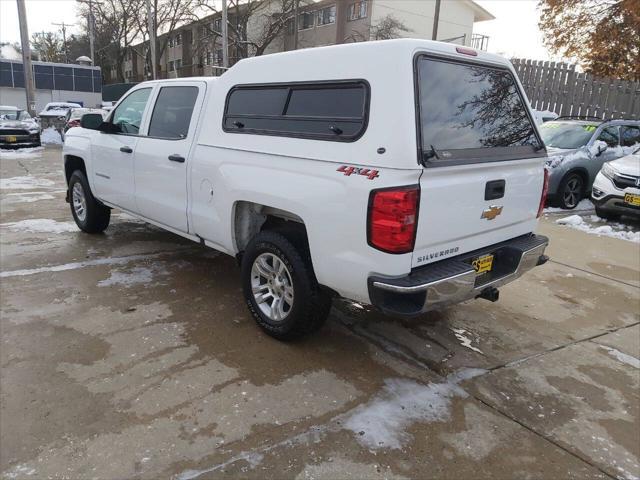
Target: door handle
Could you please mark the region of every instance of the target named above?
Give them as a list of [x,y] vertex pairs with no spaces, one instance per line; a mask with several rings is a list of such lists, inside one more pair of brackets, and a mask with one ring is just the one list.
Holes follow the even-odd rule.
[[130,147],[126,146],[122,146],[124,147],[120,147],[120,151],[124,153],[133,153],[133,151]]
[[185,162],[185,158],[180,155],[176,154],[171,154],[173,155],[169,155],[168,159],[171,161],[177,162],[179,163],[183,163]]
[[501,179],[502,180],[495,180],[487,182],[485,188],[485,200],[491,200],[498,199],[504,197],[506,184],[505,180]]

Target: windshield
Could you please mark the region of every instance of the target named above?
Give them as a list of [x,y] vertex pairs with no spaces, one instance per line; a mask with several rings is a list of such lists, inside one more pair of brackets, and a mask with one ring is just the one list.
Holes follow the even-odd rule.
[[545,123],[539,127],[542,138],[547,147],[553,147],[563,149],[575,149],[586,145],[589,141],[597,128],[597,125],[580,123],[556,122],[553,121]]
[[495,148],[502,149],[501,153],[515,152],[512,147],[530,155],[539,144],[530,118],[513,76],[510,71],[486,66],[444,61],[423,56],[419,58],[417,65],[419,94],[422,147],[425,157],[429,162],[460,158],[471,155],[476,157],[496,154]]
[[15,120],[22,119],[21,116],[22,110],[0,110],[0,120]]

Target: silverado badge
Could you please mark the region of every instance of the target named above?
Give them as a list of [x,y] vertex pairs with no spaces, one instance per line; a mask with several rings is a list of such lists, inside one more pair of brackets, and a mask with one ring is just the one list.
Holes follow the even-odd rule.
[[488,208],[482,211],[481,219],[493,220],[494,219],[499,215],[502,213],[503,207],[504,206],[499,206],[493,205]]

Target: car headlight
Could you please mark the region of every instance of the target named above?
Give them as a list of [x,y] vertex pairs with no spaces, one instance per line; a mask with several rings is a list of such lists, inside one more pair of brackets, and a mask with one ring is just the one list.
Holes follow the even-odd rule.
[[608,163],[604,163],[601,170],[604,176],[612,180],[617,173],[616,169],[611,165]]

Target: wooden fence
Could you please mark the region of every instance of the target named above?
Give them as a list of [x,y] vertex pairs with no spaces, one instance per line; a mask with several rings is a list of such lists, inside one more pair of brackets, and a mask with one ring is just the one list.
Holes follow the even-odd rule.
[[610,78],[596,77],[590,74],[576,72],[575,65],[557,62],[547,62],[522,59],[511,59],[512,63],[517,72],[533,108],[537,110],[550,110],[562,116],[571,115],[592,116],[604,119],[619,118],[640,120],[640,83]]

